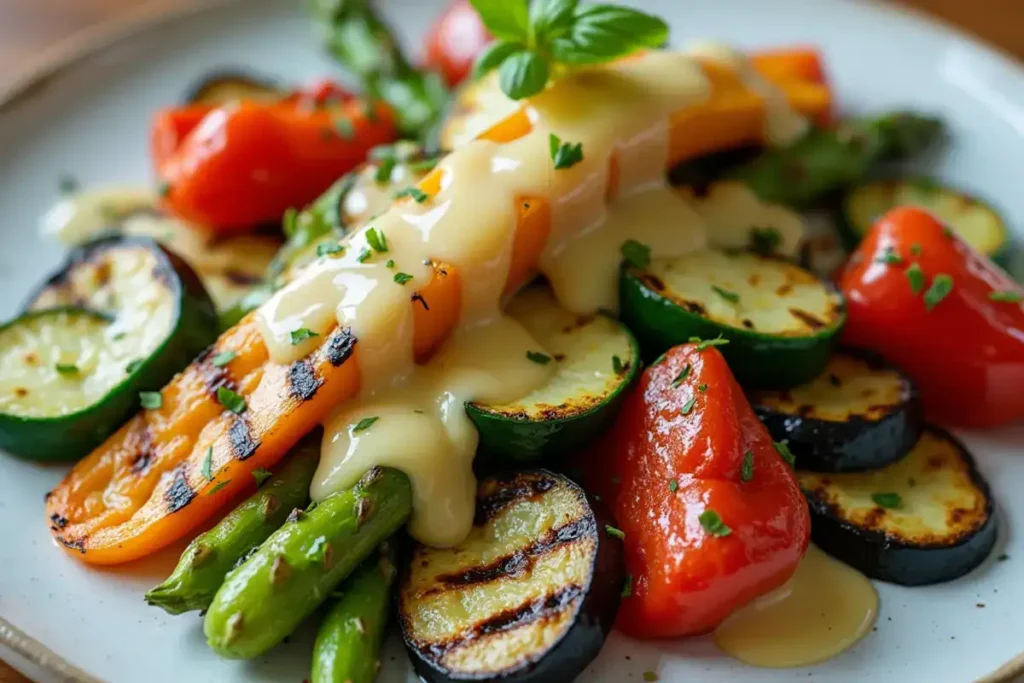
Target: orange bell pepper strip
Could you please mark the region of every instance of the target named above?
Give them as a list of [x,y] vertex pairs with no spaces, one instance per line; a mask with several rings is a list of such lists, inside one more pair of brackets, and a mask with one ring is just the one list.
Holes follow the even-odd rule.
[[798,47],[794,46],[778,49],[759,51],[750,56],[751,63],[756,70],[763,75],[767,75],[780,80],[795,80],[828,85],[827,75],[820,52],[816,47]]
[[165,131],[181,131],[202,109],[195,105],[158,114],[153,131],[153,158],[161,185],[164,206],[172,213],[188,221],[207,226],[220,233],[247,231],[263,224],[279,220],[288,208],[306,206],[335,180],[363,161],[370,148],[394,141],[398,135],[391,110],[379,102],[369,106],[351,99],[326,107],[309,106],[314,103],[306,97],[269,104],[250,102],[232,103],[212,109],[183,136],[178,135],[179,144],[168,154],[173,135]]
[[[85,562],[103,564],[126,562],[148,554],[198,529],[222,506],[254,485],[250,472],[277,463],[302,436],[324,420],[332,407],[358,393],[361,379],[351,356],[358,353],[358,343],[339,328],[325,335],[323,346],[309,357],[285,367],[271,362],[250,316],[223,334],[208,353],[182,372],[165,388],[162,409],[143,411],[78,464],[47,498],[47,519],[56,540]],[[761,136],[765,105],[754,93],[745,93],[739,80],[718,74],[711,98],[673,116],[671,126],[686,125],[689,132],[673,130],[668,162],[670,166],[705,151],[706,143],[693,143],[707,133],[722,149],[745,145]],[[441,267],[421,292],[430,309],[414,300],[416,359],[424,360],[441,345],[458,322],[462,284],[457,270]],[[518,211],[506,292],[514,292],[535,270],[550,231],[551,213],[548,199],[541,197],[515,197]],[[498,142],[509,141],[529,132],[529,119],[520,113],[512,115],[480,136]],[[213,398],[216,386],[228,381],[246,401],[248,409],[240,416],[225,410]],[[443,182],[442,170],[435,170],[421,181],[418,188],[428,195],[437,195]],[[228,349],[239,354],[223,371],[212,367],[205,359]],[[803,100],[808,116],[828,104],[827,90],[822,89],[817,97]],[[718,120],[726,112],[735,127],[730,137]],[[212,448],[211,480],[203,476],[203,464]]]
[[645,372],[627,400],[607,440],[609,447],[604,456],[613,460],[618,489],[613,506],[619,528],[624,534],[625,563],[631,580],[618,613],[617,626],[628,635],[641,638],[682,637],[710,632],[728,615],[751,600],[781,585],[793,574],[809,543],[810,523],[808,509],[790,465],[782,459],[718,350],[689,343],[671,350]]

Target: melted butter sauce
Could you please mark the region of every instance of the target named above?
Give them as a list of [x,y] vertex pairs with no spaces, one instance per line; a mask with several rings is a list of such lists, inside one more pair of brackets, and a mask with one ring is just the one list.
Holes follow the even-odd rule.
[[830,557],[812,544],[793,576],[781,587],[755,600],[729,617],[714,633],[715,644],[725,653],[751,665],[776,668],[805,666],[828,659],[851,647],[867,633],[875,622],[878,611],[878,595],[870,581],[857,571]]

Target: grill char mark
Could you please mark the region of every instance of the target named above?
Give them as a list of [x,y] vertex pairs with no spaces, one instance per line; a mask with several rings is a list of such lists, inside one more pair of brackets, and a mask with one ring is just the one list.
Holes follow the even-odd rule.
[[312,364],[308,360],[300,359],[291,365],[288,372],[290,391],[292,396],[302,401],[308,401],[314,396],[322,384],[322,380],[317,376]]
[[174,477],[172,484],[165,493],[165,499],[167,503],[169,513],[173,513],[187,506],[194,498],[196,494],[189,484],[183,469],[179,467],[176,471]]
[[509,486],[501,485],[495,492],[478,499],[476,517],[473,525],[482,525],[513,503],[538,497],[553,488],[556,484],[554,480],[547,478],[515,478],[514,484]]
[[236,416],[232,422],[228,434],[234,457],[240,461],[244,461],[253,455],[259,447],[259,442],[253,438],[248,421],[242,416]]
[[335,331],[329,338],[325,347],[325,354],[326,358],[333,366],[337,367],[343,364],[351,355],[357,340],[355,338],[352,333],[351,328],[346,327]]

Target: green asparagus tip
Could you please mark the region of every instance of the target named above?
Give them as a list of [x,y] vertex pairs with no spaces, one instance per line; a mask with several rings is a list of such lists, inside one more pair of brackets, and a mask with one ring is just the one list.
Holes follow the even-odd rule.
[[920,153],[941,141],[945,131],[943,121],[936,117],[905,111],[899,111],[884,116],[878,119],[875,124],[887,158],[898,159]]

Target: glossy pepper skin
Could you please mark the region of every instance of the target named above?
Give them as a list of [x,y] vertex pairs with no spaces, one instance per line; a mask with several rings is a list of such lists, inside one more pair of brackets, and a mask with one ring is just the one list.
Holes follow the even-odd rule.
[[288,208],[307,205],[340,176],[354,168],[372,147],[393,141],[397,135],[391,110],[382,104],[369,105],[355,100],[332,101],[326,107],[318,104],[326,86],[321,84],[307,95],[291,95],[276,103],[239,102],[206,109],[210,105],[191,105],[158,113],[152,130],[152,153],[166,208],[183,219],[211,227],[221,233],[247,231],[259,225],[278,220]]
[[[908,374],[919,385],[928,419],[945,426],[976,428],[993,427],[1024,418],[1024,290],[1002,270],[962,241],[927,212],[914,208],[897,208],[882,216],[838,275],[838,283],[847,301],[847,321],[842,341],[877,351]],[[938,294],[943,274],[953,283],[947,294],[936,301]]]
[[471,72],[476,57],[493,38],[481,20],[479,15],[468,0],[454,0],[432,26],[427,35],[426,42],[425,66],[440,73],[449,86],[454,86],[465,80]]
[[[668,638],[708,633],[737,608],[784,583],[794,572],[808,545],[810,529],[808,509],[790,466],[781,458],[764,426],[758,420],[718,350],[689,344],[674,348],[644,372],[635,392],[629,397],[609,440],[613,452],[616,518],[624,536],[627,570],[633,579],[620,606],[617,626],[628,635],[641,638]],[[729,529],[728,535],[715,535],[699,521],[704,512],[713,510]]]

